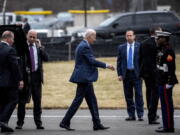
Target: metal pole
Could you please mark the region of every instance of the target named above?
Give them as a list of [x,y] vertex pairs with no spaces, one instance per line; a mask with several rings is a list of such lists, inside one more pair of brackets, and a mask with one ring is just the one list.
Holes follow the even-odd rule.
[[3,15],[3,25],[7,24],[6,23],[6,19],[5,12],[7,0],[4,0],[2,11]]
[[140,11],[143,11],[144,9],[144,0],[140,0],[140,6],[141,4],[140,9]]
[[84,0],[84,27],[87,27],[87,0]]
[[70,62],[71,58],[71,42],[69,42],[68,45],[68,59]]
[[157,0],[152,0],[152,6],[153,10],[156,10],[157,8]]

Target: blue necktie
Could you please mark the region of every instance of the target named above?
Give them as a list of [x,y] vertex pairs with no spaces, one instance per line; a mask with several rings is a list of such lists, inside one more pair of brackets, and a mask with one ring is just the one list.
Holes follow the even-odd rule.
[[129,54],[128,61],[127,65],[128,63],[127,68],[129,69],[133,69],[133,62],[132,49],[132,45],[130,45],[129,50]]

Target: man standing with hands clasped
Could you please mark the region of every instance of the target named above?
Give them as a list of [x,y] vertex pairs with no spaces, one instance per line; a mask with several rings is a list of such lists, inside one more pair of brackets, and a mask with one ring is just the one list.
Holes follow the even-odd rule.
[[107,68],[113,70],[115,70],[113,66],[96,60],[93,54],[93,52],[90,44],[92,44],[96,39],[96,34],[95,30],[91,29],[88,29],[85,34],[85,38],[84,39],[77,47],[75,53],[75,66],[74,70],[70,79],[70,81],[77,84],[77,88],[76,95],[71,105],[65,115],[65,116],[60,124],[60,128],[64,128],[67,130],[75,130],[70,128],[70,122],[72,118],[81,104],[84,98],[85,98],[86,101],[90,110],[92,116],[93,126],[94,124],[93,129],[96,130],[104,130],[109,128],[102,125],[99,116],[98,107],[96,97],[94,92],[93,83],[93,82],[97,81],[98,77],[98,72],[97,67],[103,68]]
[[176,65],[175,58],[176,58],[174,50],[172,49],[170,43],[169,45],[169,40],[171,33],[163,31],[156,31],[157,37],[158,52],[157,57],[158,78],[158,87],[161,104],[162,118],[163,125],[157,129],[155,131],[159,133],[171,133],[175,132],[174,125],[174,112],[173,95],[173,91],[174,85],[178,83],[178,81],[175,73],[176,69]]
[[156,120],[160,117],[157,114],[158,103],[159,97],[158,93],[158,89],[157,70],[156,62],[157,50],[157,37],[155,32],[158,30],[158,31],[162,31],[163,30],[159,27],[154,27],[150,29],[150,38],[147,39],[142,42],[140,48],[139,52],[140,62],[140,77],[142,77],[145,83],[146,89],[146,97],[148,113],[148,120],[149,124],[158,124],[160,123]]
[[[123,81],[124,93],[127,105],[127,110],[129,117],[128,117],[124,120],[128,121],[132,121],[136,120],[135,111],[136,109],[138,118],[139,121],[143,121],[143,117],[144,111],[143,107],[144,103],[143,104],[142,87],[142,82],[140,78],[139,77],[139,52],[140,44],[137,42],[135,42],[135,38],[134,31],[130,30],[129,30],[127,31],[126,32],[126,37],[127,43],[123,44],[119,46],[118,51],[117,67],[118,77],[119,81]],[[134,104],[133,93],[135,93],[135,102]],[[133,90],[134,88],[134,92]]]

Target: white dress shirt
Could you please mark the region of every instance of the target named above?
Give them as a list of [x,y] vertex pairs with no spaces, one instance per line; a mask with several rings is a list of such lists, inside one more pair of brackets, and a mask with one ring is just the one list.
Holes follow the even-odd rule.
[[0,41],[4,43],[5,43],[9,46],[10,46],[9,43],[8,43],[4,41]]

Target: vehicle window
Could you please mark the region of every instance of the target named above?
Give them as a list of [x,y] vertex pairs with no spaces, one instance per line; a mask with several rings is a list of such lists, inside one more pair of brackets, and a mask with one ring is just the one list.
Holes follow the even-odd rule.
[[116,15],[115,17],[112,17],[106,20],[100,24],[100,26],[105,27],[110,25],[117,19]]
[[150,14],[137,14],[136,17],[136,24],[152,24],[153,22],[153,20]]
[[158,14],[152,14],[153,20],[155,20],[157,22],[165,22],[163,23],[168,22],[178,21],[178,18],[172,14],[170,13],[160,13]]
[[132,16],[130,15],[126,16],[124,16],[115,21],[115,23],[119,24],[119,26],[126,25],[132,25]]
[[20,21],[18,22],[22,21],[22,17],[19,15],[16,16],[16,21]]
[[7,16],[9,17],[9,21],[12,22],[13,21],[13,17],[11,16]]

